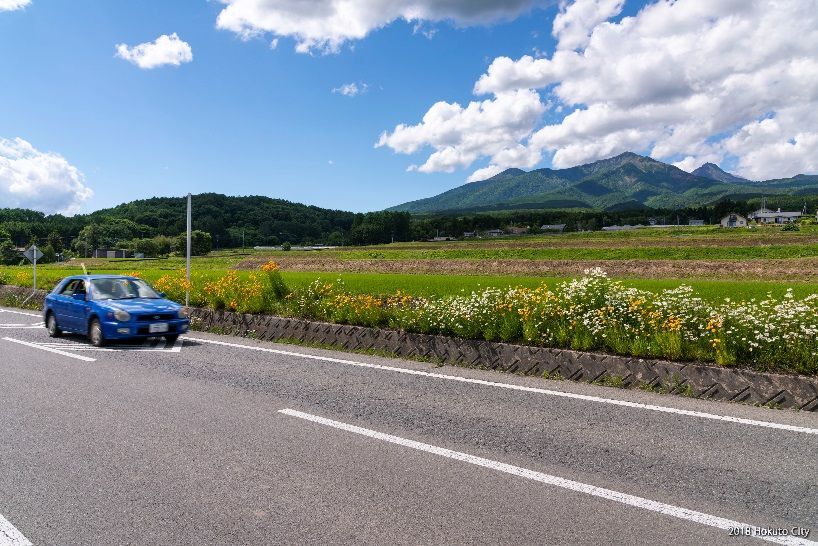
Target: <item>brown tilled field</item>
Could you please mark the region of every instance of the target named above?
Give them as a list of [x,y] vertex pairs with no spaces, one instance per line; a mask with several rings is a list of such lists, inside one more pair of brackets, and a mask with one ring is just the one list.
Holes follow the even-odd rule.
[[[818,258],[770,260],[535,260],[408,259],[404,260],[373,259],[343,260],[326,255],[317,255],[313,257],[290,257],[279,254],[274,259],[287,271],[382,273],[498,275],[541,276],[563,277],[582,274],[586,268],[601,267],[611,276],[620,278],[671,279],[685,279],[689,278],[739,280],[765,280],[818,281]],[[255,269],[271,257],[255,256],[244,260],[236,266],[240,269]]]

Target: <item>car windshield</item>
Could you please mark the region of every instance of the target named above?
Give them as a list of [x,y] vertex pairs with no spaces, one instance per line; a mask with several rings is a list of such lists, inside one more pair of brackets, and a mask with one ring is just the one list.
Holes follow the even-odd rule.
[[123,299],[146,298],[160,298],[159,294],[144,281],[139,279],[117,278],[102,278],[91,280],[92,293],[92,299],[97,300],[112,299],[119,300]]

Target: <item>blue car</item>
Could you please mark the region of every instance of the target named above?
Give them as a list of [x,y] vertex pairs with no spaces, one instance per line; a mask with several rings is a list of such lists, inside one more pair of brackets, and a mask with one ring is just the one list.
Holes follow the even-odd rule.
[[110,340],[164,336],[171,343],[188,330],[190,322],[188,310],[182,306],[165,298],[164,294],[156,292],[149,284],[140,278],[117,275],[78,275],[65,278],[46,296],[43,312],[44,321],[50,337],[58,337],[64,331],[88,336],[94,346],[100,347]]

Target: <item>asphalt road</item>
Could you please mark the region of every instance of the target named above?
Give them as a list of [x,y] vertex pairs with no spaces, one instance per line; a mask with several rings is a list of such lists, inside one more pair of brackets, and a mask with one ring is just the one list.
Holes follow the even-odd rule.
[[818,541],[818,415],[758,408],[426,364],[196,333],[168,348],[163,341],[96,351],[79,337],[49,338],[36,317],[5,309],[0,320],[0,546],[38,544],[501,543],[683,543],[687,544],[758,543],[761,538],[729,535],[733,524],[788,530],[784,543],[809,543],[792,534],[792,528],[810,530],[809,539]]

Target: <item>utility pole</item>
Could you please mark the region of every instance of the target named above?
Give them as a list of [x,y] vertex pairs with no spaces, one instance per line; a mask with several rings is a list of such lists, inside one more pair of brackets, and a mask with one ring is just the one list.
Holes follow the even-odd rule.
[[189,307],[190,283],[190,270],[191,250],[192,216],[191,196],[190,192],[187,196],[187,212],[186,255],[186,278],[187,282],[186,287],[185,305]]

